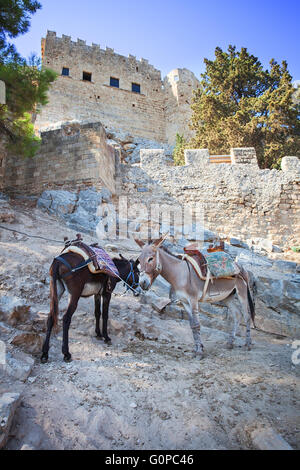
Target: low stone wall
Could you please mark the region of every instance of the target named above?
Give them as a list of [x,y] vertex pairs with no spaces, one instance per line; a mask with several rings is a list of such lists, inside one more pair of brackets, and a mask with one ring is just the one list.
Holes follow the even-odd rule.
[[208,150],[185,150],[186,166],[174,166],[169,158],[161,149],[141,150],[141,163],[139,167],[131,166],[123,169],[123,194],[130,194],[132,200],[166,203],[171,204],[178,202],[183,205],[201,204],[204,208],[204,223],[206,228],[220,234],[245,240],[261,238],[268,239],[275,245],[282,247],[287,247],[300,244],[300,160],[296,157],[284,157],[282,161],[282,171],[277,170],[259,169],[254,149],[231,149],[231,158],[232,164],[220,164],[210,163],[210,156]]
[[54,189],[83,188],[87,186],[94,186],[97,190],[105,187],[115,194],[115,180],[116,150],[106,142],[106,134],[103,126],[99,123],[88,122],[84,123],[76,121],[62,124],[56,128],[41,132],[42,144],[39,152],[33,159],[24,159],[12,155],[6,156],[5,163],[2,169],[3,177],[2,189],[7,192],[14,193],[40,194],[44,189]]

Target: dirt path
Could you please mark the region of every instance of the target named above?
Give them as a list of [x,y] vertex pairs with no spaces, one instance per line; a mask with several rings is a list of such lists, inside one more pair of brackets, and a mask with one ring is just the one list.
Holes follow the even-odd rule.
[[[17,414],[12,432],[14,436],[7,445],[8,449],[32,448],[39,449],[227,449],[251,448],[250,433],[255,428],[269,425],[286,439],[292,447],[299,448],[299,376],[291,362],[291,349],[285,341],[268,338],[257,333],[253,350],[249,353],[242,346],[230,351],[224,349],[226,334],[217,330],[202,328],[203,338],[206,349],[206,358],[201,361],[192,358],[192,347],[188,322],[159,318],[158,314],[142,309],[136,300],[115,297],[112,303],[113,330],[119,330],[119,336],[112,335],[113,344],[110,348],[92,336],[94,325],[93,317],[80,310],[74,318],[70,346],[74,360],[70,365],[62,362],[60,335],[52,343],[50,362],[46,365],[36,364],[25,391],[21,406]],[[152,336],[152,340],[141,340],[143,334]],[[238,338],[238,344],[243,345],[243,338]]]
[[[187,321],[165,318],[130,295],[122,297],[118,295],[112,298],[110,313],[110,334],[113,344],[109,347],[95,339],[94,332],[93,305],[91,300],[81,300],[70,330],[70,349],[74,361],[68,365],[63,362],[61,351],[61,333],[52,340],[48,365],[41,365],[38,360],[26,383],[20,407],[16,414],[7,449],[244,449],[253,447],[250,437],[252,429],[270,426],[294,448],[300,448],[299,366],[293,366],[291,359],[291,341],[253,331],[254,347],[249,353],[243,346],[244,338],[238,336],[236,349],[229,351],[225,349],[226,333],[217,329],[202,327],[202,334],[206,355],[202,362],[192,357],[192,335]],[[48,312],[49,287],[47,275],[51,259],[60,252],[57,246],[18,235],[1,232],[0,255],[0,295],[17,295],[26,299],[38,310]],[[16,221],[11,227],[44,236],[54,235],[58,239],[75,234],[53,218],[29,206],[16,207]],[[66,299],[61,306],[63,311],[66,305]],[[126,257],[126,248],[120,250]]]

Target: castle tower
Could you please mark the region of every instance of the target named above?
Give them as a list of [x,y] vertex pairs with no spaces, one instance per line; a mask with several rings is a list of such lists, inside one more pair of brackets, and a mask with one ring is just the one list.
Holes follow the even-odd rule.
[[85,41],[79,39],[75,42],[68,36],[57,37],[56,32],[48,31],[46,36],[41,42],[43,66],[50,68],[57,72],[58,77],[51,87],[49,93],[49,102],[37,116],[35,124],[38,130],[59,122],[75,120],[88,120],[100,122],[108,130],[117,130],[129,133],[136,137],[152,140],[157,142],[175,144],[176,132],[191,137],[188,123],[190,116],[190,104],[193,90],[199,83],[194,74],[186,69],[178,69],[171,71],[162,83],[161,72],[148,63],[145,59],[137,60],[135,56],[130,55],[126,57],[115,53],[112,48],[101,49],[98,44],[87,45]]
[[185,68],[183,69],[174,69],[164,78],[164,83],[166,106],[166,140],[171,144],[175,143],[176,133],[183,135],[188,139],[193,135],[188,125],[191,117],[191,111],[190,107],[193,93],[193,90],[199,86],[199,82],[194,73]]
[[161,73],[144,59],[137,60],[133,55],[125,57],[115,53],[111,48],[101,49],[98,44],[86,45],[85,41],[78,39],[76,43],[68,36],[57,37],[55,32],[48,31],[46,38],[42,38],[42,57],[44,66],[52,69],[58,73],[58,77],[52,86],[49,95],[49,103],[43,108],[36,121],[36,127],[40,129],[56,122],[70,120],[92,120],[99,121],[107,128],[112,128],[131,133],[135,136],[151,139],[160,142],[165,142],[165,126],[164,93],[162,89]]

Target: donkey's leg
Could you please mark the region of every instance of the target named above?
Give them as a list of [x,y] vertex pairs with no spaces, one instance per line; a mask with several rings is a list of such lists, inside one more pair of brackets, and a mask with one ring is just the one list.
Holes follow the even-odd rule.
[[182,301],[184,307],[187,312],[189,319],[190,325],[193,335],[195,346],[195,357],[198,357],[200,359],[204,358],[203,357],[203,353],[204,349],[201,339],[200,332],[200,324],[198,306],[198,302],[196,301],[192,303],[191,303],[187,301]]
[[102,295],[103,302],[102,309],[102,318],[103,324],[102,331],[105,343],[110,344],[111,344],[111,340],[107,332],[107,326],[108,318],[109,306],[111,298],[111,293],[104,292],[106,293]]
[[241,306],[241,310],[246,326],[246,338],[245,345],[249,351],[251,349],[252,342],[251,337],[251,316],[248,301],[247,291],[247,287],[244,281],[242,280],[238,280],[237,287],[237,293]]
[[235,294],[231,294],[231,295],[222,301],[222,302],[228,309],[233,324],[231,330],[231,326],[230,324],[229,338],[227,344],[227,348],[229,349],[233,349],[236,335],[239,326],[239,322],[240,316],[238,308],[236,304],[237,300],[236,296]]
[[52,317],[49,313],[47,321],[47,331],[45,340],[42,349],[41,363],[46,363],[48,360],[48,354],[49,350],[50,338],[54,322]]
[[70,362],[71,360],[71,355],[69,351],[69,346],[68,342],[69,338],[69,329],[72,317],[77,307],[78,302],[79,298],[78,296],[73,296],[71,295],[68,307],[66,312],[64,316],[63,317],[63,337],[62,352],[64,355],[64,361],[66,362]]
[[96,322],[96,326],[95,331],[97,339],[103,339],[103,337],[100,330],[100,326],[101,308],[101,298],[99,295],[95,295],[94,298],[95,311],[94,311]]
[[[50,338],[54,322],[52,316],[48,314],[47,327],[47,331],[45,340],[42,349],[41,363],[46,363],[48,360],[48,355],[50,343]],[[65,288],[62,282],[58,280],[57,281],[57,289],[58,303],[61,298],[65,290]]]

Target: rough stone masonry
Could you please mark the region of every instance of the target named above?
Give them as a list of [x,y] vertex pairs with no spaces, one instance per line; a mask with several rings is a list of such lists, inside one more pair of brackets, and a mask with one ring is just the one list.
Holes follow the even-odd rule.
[[58,77],[52,86],[49,95],[49,102],[38,115],[36,121],[37,130],[60,121],[81,120],[88,120],[100,121],[107,129],[115,128],[124,132],[130,132],[136,137],[140,137],[159,142],[166,142],[174,144],[177,131],[189,138],[190,134],[188,123],[191,114],[190,105],[193,89],[197,88],[199,82],[193,73],[186,69],[176,69],[172,71],[162,80],[160,71],[155,68],[144,59],[137,60],[135,56],[130,55],[126,57],[115,53],[111,48],[102,49],[96,44],[89,46],[83,41],[79,39],[75,42],[68,36],[57,37],[55,32],[48,31],[46,37],[42,41],[42,57],[44,66],[52,69],[58,73]]

